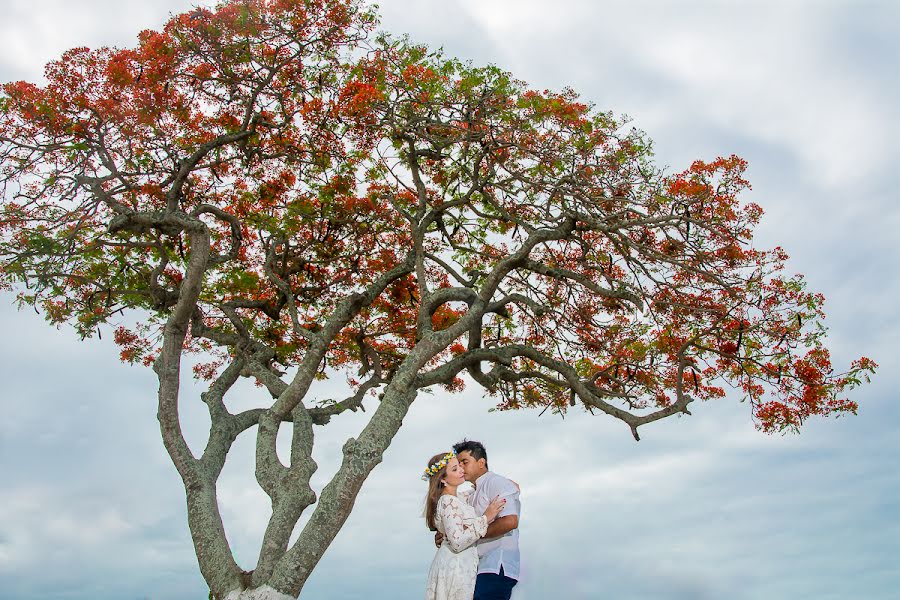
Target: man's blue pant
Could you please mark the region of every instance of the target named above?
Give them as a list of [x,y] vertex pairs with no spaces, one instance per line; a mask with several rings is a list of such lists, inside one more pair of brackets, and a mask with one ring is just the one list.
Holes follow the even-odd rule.
[[475,591],[473,600],[509,600],[511,595],[512,589],[516,585],[517,581],[504,575],[502,565],[499,574],[485,573],[480,573],[477,575]]

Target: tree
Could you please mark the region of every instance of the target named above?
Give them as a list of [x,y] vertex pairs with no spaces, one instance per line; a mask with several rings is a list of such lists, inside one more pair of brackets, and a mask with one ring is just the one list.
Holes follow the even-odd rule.
[[[586,410],[619,418],[637,438],[640,425],[687,412],[692,402],[724,397],[732,385],[764,432],[797,431],[808,417],[855,413],[857,406],[843,395],[868,377],[876,365],[865,357],[836,374],[824,345],[823,296],[808,292],[801,277],[784,277],[784,251],[755,249],[751,239],[762,209],[737,199],[748,187],[739,157],[696,162],[681,173],[669,174],[653,164],[650,141],[618,118],[580,102],[574,91],[535,91],[495,67],[473,67],[402,40],[372,35],[377,19],[359,0],[241,0],[172,17],[162,32],[144,31],[135,49],[74,49],[47,67],[47,85],[7,83],[0,98],[0,177],[5,191],[0,219],[0,281],[56,324],[71,323],[83,338],[111,326],[123,360],[153,367],[159,379],[159,422],[164,445],[185,485],[189,525],[201,571],[215,598],[294,598],[348,516],[364,480],[381,459],[420,390],[438,386],[454,392],[467,383],[482,386],[501,409]],[[234,562],[217,507],[216,482],[235,439],[256,427],[256,480],[271,499],[272,511],[255,568],[245,572]],[[314,433],[344,412],[365,409],[375,408],[364,432],[344,445],[342,466],[318,496],[310,486]],[[187,447],[178,417],[180,369],[190,352],[207,358],[193,372],[209,385],[202,397],[212,423],[206,447],[198,457]],[[260,407],[235,414],[227,410],[226,395],[244,377],[261,385]],[[343,375],[354,392],[348,398],[313,405],[308,398],[318,379]],[[289,465],[278,459],[275,440],[282,426],[293,430]],[[313,514],[292,545],[289,536],[305,511]]]

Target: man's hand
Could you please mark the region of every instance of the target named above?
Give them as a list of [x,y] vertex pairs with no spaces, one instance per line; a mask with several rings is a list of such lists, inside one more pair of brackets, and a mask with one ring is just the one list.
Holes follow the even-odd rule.
[[443,536],[439,531],[435,533],[435,543],[436,547],[440,547],[442,543],[443,539]]

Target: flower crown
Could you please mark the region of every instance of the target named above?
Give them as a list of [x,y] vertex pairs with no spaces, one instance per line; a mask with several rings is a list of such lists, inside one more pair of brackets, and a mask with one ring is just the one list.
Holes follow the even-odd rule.
[[446,454],[438,461],[427,468],[425,470],[422,476],[422,480],[427,481],[441,470],[448,464],[450,459],[456,457],[456,452],[452,450]]

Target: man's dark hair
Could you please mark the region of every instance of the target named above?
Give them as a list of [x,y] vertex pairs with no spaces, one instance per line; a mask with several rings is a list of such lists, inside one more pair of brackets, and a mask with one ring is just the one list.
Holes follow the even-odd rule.
[[485,467],[488,468],[487,457],[487,453],[483,444],[477,441],[472,441],[464,439],[463,441],[453,445],[454,451],[458,454],[464,451],[468,451],[473,459],[477,460],[481,459],[485,459]]

